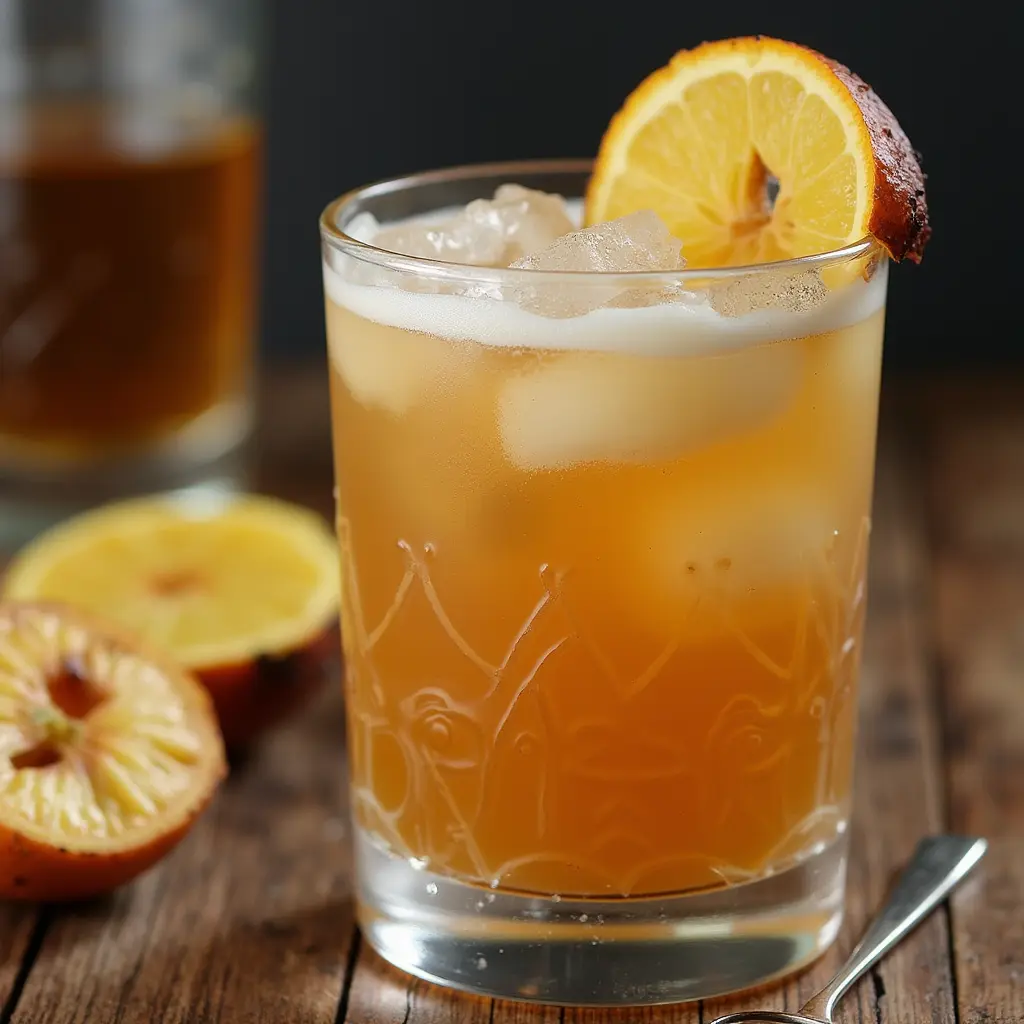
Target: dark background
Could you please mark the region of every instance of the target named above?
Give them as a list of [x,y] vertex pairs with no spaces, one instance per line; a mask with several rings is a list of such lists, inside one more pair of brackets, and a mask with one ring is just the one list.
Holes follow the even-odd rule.
[[1007,17],[1014,4],[840,0],[783,0],[775,4],[742,0],[662,3],[562,0],[520,4],[454,0],[269,0],[267,97],[269,139],[262,322],[266,351],[277,358],[322,358],[322,304],[316,222],[320,209],[340,192],[381,177],[461,163],[516,158],[593,155],[607,121],[635,85],[676,51],[708,39],[761,32],[805,43],[847,64],[873,86],[895,113],[923,159],[934,234],[921,266],[900,265],[890,277],[886,366],[929,369],[1024,362],[1021,322],[1021,171],[1015,162],[1024,58]]

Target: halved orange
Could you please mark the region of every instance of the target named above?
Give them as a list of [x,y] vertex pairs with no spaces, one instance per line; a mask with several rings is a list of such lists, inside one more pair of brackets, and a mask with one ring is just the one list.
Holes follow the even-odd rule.
[[14,558],[2,587],[7,598],[68,602],[122,624],[167,651],[181,664],[196,673],[212,694],[229,747],[242,744],[298,707],[326,677],[325,661],[337,648],[339,584],[337,545],[327,524],[312,511],[263,496],[243,496],[206,506],[182,499],[151,497],[121,502],[79,515],[41,535]]
[[[592,224],[642,209],[654,209],[682,242],[688,265],[699,267],[752,264],[834,250],[872,235],[894,259],[920,260],[929,232],[923,174],[909,140],[888,108],[866,83],[844,66],[804,46],[765,37],[748,37],[709,43],[681,52],[639,85],[612,120],[602,140],[585,201],[585,222]],[[768,195],[771,178],[777,183],[777,195]]]
[[209,801],[225,773],[224,753],[215,715],[204,688],[184,670],[137,639],[79,611],[57,605],[0,603],[0,898],[43,900],[83,899],[109,891],[143,872],[177,844]]

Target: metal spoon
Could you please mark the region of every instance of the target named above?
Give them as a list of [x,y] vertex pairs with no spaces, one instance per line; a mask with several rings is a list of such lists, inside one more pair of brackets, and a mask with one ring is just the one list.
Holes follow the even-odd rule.
[[777,1024],[833,1024],[833,1012],[840,999],[863,974],[890,951],[946,897],[984,855],[988,845],[984,839],[953,836],[940,836],[923,839],[887,901],[845,963],[823,990],[809,1000],[797,1014],[780,1011],[748,1011],[721,1016],[710,1024],[751,1024],[755,1022],[773,1022]]

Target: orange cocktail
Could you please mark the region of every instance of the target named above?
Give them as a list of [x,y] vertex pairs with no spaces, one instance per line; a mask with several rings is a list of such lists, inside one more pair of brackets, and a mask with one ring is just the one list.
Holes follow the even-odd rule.
[[[861,630],[883,312],[879,305],[841,328],[717,355],[687,356],[496,347],[371,323],[332,301],[329,306],[340,535],[343,551],[354,804],[359,824],[394,849],[449,875],[535,892],[607,897],[686,891],[762,877],[837,839],[846,822]],[[360,380],[363,361],[376,363],[377,388]]]
[[848,70],[800,47],[762,38],[711,44],[681,54],[640,86],[608,128],[594,164],[555,162],[454,169],[371,186],[332,203],[321,219],[342,579],[342,614],[359,922],[368,941],[391,962],[425,978],[497,996],[583,1004],[650,1003],[702,997],[760,982],[810,961],[834,939],[842,914],[888,259],[919,258],[928,233],[921,175],[906,138],[879,99]]

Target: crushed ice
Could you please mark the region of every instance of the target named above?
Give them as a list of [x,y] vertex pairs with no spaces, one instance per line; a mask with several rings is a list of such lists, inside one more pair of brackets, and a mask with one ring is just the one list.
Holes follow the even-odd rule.
[[[623,217],[563,235],[543,249],[512,264],[512,268],[551,272],[574,271],[600,274],[677,271],[685,267],[681,243],[653,211],[641,210]],[[521,289],[517,297],[520,304],[538,314],[556,318],[579,316],[602,306],[644,306],[670,300],[676,291],[663,285],[624,287],[621,283],[586,281],[548,281]]]
[[561,196],[528,189],[516,184],[503,184],[497,189],[493,198],[475,200],[446,220],[434,223],[419,221],[383,228],[372,238],[375,246],[407,255],[475,266],[504,267],[525,256],[548,246],[560,236],[572,231],[574,226]]

